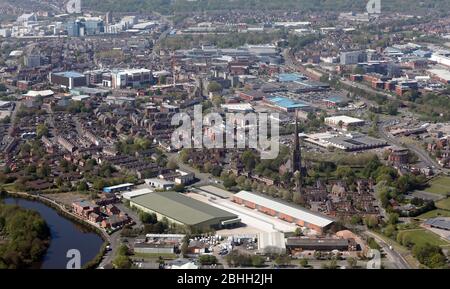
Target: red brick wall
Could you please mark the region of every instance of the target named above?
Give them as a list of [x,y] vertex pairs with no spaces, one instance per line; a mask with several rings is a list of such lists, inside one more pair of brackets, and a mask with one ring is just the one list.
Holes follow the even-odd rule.
[[290,216],[282,213],[280,213],[279,218],[288,222],[293,222],[294,220],[293,221],[293,217]]
[[260,206],[259,209],[259,211],[269,215],[274,216],[276,215],[276,211],[275,211],[272,209],[267,208],[262,206]]
[[244,203],[243,202],[243,200],[239,198],[234,196],[233,199],[234,202],[240,204]]
[[307,227],[316,231],[320,233],[322,233],[322,228],[318,226],[312,224],[308,224]]
[[304,221],[300,220],[297,220],[296,224],[300,226],[304,227]]
[[256,204],[252,202],[246,201],[244,201],[244,205],[249,208],[255,209],[256,208]]

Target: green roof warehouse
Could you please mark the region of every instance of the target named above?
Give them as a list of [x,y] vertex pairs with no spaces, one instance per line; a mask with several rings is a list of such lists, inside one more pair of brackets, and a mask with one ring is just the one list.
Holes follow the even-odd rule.
[[175,192],[169,191],[167,192],[155,192],[135,197],[130,200],[130,205],[148,213],[156,213],[158,220],[159,220],[165,217],[171,222],[184,225],[198,229],[206,229],[228,227],[240,223],[240,219],[236,215],[188,197],[182,194]]

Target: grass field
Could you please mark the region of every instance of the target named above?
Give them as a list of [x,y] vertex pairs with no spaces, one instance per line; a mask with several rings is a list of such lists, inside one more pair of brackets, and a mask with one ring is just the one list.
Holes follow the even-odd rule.
[[416,229],[418,230],[414,230],[400,231],[399,234],[404,235],[408,235],[410,239],[413,244],[423,244],[427,243],[438,246],[442,246],[449,245],[449,243],[443,240],[437,235],[431,232],[424,229]]
[[435,204],[438,209],[449,210],[450,212],[450,198],[446,198],[446,199],[441,200],[435,203]]
[[448,194],[450,194],[450,177],[442,176],[440,176],[435,178],[428,184],[431,186],[423,190],[430,193],[438,194],[446,196]]
[[450,211],[438,209],[437,209],[425,213],[418,216],[418,218],[422,219],[426,219],[438,217],[450,217]]

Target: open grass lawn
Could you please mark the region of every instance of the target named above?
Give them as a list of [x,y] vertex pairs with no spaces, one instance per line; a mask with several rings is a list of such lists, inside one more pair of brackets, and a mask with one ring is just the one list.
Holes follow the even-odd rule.
[[424,191],[437,194],[443,195],[445,196],[450,193],[450,177],[442,176],[434,178],[429,184],[431,186],[425,189],[424,190]]
[[17,191],[16,187],[14,183],[8,183],[10,184],[5,184],[4,183],[3,188],[8,191],[17,192],[18,190]]
[[450,217],[450,211],[440,209],[436,209],[425,213],[418,216],[418,218],[422,219],[426,219],[438,217]]
[[439,236],[425,229],[416,229],[418,230],[414,230],[400,231],[399,234],[405,235],[403,234],[409,235],[409,239],[410,238],[412,243],[417,244],[423,244],[427,243],[438,246],[443,246],[448,245],[450,244],[439,237]]
[[441,200],[435,203],[435,204],[438,209],[449,210],[450,212],[450,198],[446,198],[446,199]]

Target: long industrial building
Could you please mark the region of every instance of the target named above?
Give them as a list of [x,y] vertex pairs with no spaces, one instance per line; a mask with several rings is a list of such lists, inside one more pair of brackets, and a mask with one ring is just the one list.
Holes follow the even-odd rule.
[[292,205],[279,201],[273,198],[264,196],[246,191],[241,191],[233,196],[233,201],[239,204],[245,205],[246,207],[254,209],[269,215],[288,222],[293,223],[299,226],[308,228],[316,231],[321,234],[334,222],[332,219],[320,214]]
[[170,191],[168,192],[155,192],[131,198],[130,205],[148,213],[155,213],[158,219],[167,218],[170,222],[187,226],[193,228],[203,230],[208,230],[212,228],[217,229],[225,227],[229,227],[234,225],[240,223],[240,219],[236,215],[199,201],[188,197],[179,193]]

